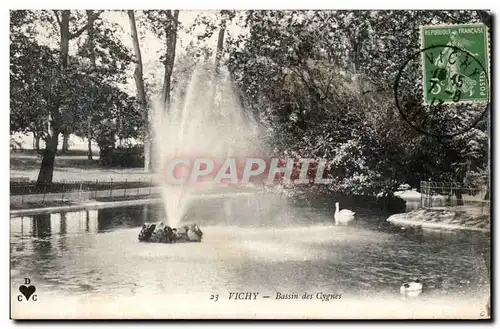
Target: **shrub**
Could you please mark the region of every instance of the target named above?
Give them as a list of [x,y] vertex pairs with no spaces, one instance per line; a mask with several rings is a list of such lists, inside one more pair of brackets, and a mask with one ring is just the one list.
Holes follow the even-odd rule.
[[116,166],[132,168],[133,167],[144,167],[144,163],[143,146],[134,146],[132,147],[125,147],[111,148],[101,149],[100,158],[100,166]]

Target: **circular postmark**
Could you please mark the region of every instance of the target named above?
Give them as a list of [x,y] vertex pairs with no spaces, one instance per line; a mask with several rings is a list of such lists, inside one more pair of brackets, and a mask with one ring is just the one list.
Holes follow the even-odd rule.
[[[466,50],[450,45],[432,45],[412,54],[403,64],[397,74],[394,86],[395,102],[401,117],[412,127],[421,133],[440,138],[446,137],[450,138],[464,133],[475,127],[483,118],[489,107],[489,83],[488,74],[485,65],[478,60],[475,55]],[[481,100],[475,95],[487,97],[487,101]]]

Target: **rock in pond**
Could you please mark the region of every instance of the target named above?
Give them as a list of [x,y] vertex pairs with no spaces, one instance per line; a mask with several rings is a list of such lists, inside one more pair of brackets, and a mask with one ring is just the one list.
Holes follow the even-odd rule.
[[463,230],[481,231],[486,232],[490,230],[491,221],[489,212],[474,207],[458,206],[457,207],[439,208],[433,208],[429,209],[423,208],[413,210],[406,213],[395,214],[389,217],[387,221],[393,224],[404,227],[411,226],[432,229]]
[[199,227],[195,224],[185,225],[179,228],[172,228],[161,221],[157,223],[147,223],[143,224],[142,228],[138,236],[138,240],[141,242],[172,243],[179,242],[201,242],[202,237],[203,233]]

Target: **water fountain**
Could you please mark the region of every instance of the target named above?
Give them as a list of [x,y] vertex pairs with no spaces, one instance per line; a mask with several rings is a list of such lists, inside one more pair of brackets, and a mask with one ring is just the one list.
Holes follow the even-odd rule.
[[[230,80],[229,73],[223,70],[218,75],[214,74],[213,65],[205,65],[195,69],[186,89],[174,95],[170,108],[165,110],[161,104],[153,107],[152,131],[154,140],[154,156],[155,166],[159,174],[158,182],[161,188],[161,196],[165,209],[166,221],[170,227],[177,227],[185,215],[192,200],[212,194],[219,186],[210,182],[192,183],[188,181],[182,184],[174,185],[167,181],[165,177],[167,162],[175,158],[187,158],[193,160],[200,157],[218,160],[230,157],[239,158],[244,158],[251,155],[262,154],[262,146],[259,141],[258,128],[252,117],[246,114]],[[181,171],[175,171],[176,178],[187,178],[191,171],[183,171],[180,166]],[[226,187],[224,191],[227,198],[229,188]]]

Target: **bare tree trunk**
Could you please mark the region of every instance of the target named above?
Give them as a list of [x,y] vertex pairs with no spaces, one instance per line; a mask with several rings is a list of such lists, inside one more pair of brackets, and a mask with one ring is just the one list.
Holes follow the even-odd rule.
[[[88,22],[89,22],[87,34],[88,34],[87,45],[89,52],[89,56],[94,73],[97,67],[96,63],[96,59],[94,39],[95,34],[94,27],[94,23],[92,19],[93,14],[93,10],[87,10],[86,13]],[[87,132],[88,160],[93,160],[92,147],[92,123],[91,125],[93,114],[94,104],[89,104],[89,115],[87,119]]]
[[223,48],[226,25],[225,27],[225,21],[223,21],[219,30],[217,45],[217,50],[215,60],[215,71],[217,75],[220,71],[220,63],[222,56],[223,52]]
[[174,10],[173,16],[170,10],[169,12],[170,22],[165,26],[166,34],[166,52],[164,64],[165,68],[164,81],[162,91],[162,104],[164,105],[164,109],[168,110],[170,105],[171,97],[170,89],[171,91],[171,79],[175,58],[175,53],[177,37],[177,28],[178,22],[179,10]]
[[92,143],[90,138],[88,138],[88,160],[93,160],[92,147]]
[[46,145],[45,149],[43,153],[42,161],[37,181],[37,185],[43,185],[51,183],[53,178],[53,171],[59,135],[59,132],[53,130],[51,135],[46,141]]
[[91,121],[89,118],[88,123],[87,136],[88,156],[88,160],[93,160],[92,147],[92,132],[91,125]]
[[38,153],[40,150],[40,138],[41,138],[39,134],[35,133],[33,133],[33,149],[37,151]]
[[218,35],[216,54],[215,59],[214,72],[211,85],[211,98],[210,98],[212,109],[214,109],[216,105],[216,98],[217,90],[219,82],[220,68],[220,64],[223,52],[223,48],[225,31],[225,20],[223,20],[220,27]]
[[130,25],[136,64],[135,71],[135,75],[134,75],[139,101],[146,117],[146,124],[144,136],[144,171],[151,171],[152,160],[151,158],[152,142],[150,131],[150,125],[151,119],[150,112],[148,108],[144,85],[143,74],[143,68],[142,59],[137,30],[134,12],[133,10],[128,10],[129,21]]
[[63,136],[62,153],[67,153],[69,149],[69,135],[68,133],[64,133]]
[[361,77],[359,73],[360,71],[360,66],[361,44],[361,40],[360,42],[359,37],[358,33],[357,33],[352,36],[351,37],[349,41],[352,48],[351,52],[352,56],[352,62],[351,66],[352,74],[355,79],[355,83],[356,87],[363,96],[363,86],[361,81]]
[[69,25],[70,17],[70,10],[62,10],[61,14],[60,33],[60,54],[61,66],[63,70],[67,68],[68,64],[69,43],[70,37]]

